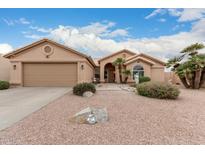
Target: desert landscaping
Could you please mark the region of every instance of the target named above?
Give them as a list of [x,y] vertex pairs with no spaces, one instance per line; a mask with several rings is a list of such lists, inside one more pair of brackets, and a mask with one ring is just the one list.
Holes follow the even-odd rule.
[[[98,88],[96,93],[94,96],[86,98],[74,95],[70,92],[57,100],[52,102],[46,106],[10,127],[0,132],[0,144],[205,144],[205,133],[203,128],[205,127],[205,111],[204,89],[199,90],[195,90],[180,88],[181,94],[177,100],[157,99],[149,98],[137,95],[133,92],[124,90],[118,87],[108,87],[104,86]],[[79,111],[87,107],[106,107],[108,112],[109,120],[104,123],[98,123],[94,125],[78,124],[69,122],[69,118]]]

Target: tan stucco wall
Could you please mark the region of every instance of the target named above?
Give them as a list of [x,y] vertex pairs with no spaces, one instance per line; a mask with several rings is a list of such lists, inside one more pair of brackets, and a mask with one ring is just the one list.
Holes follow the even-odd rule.
[[89,63],[85,62],[85,77],[84,82],[92,82],[94,77],[94,69],[93,68]]
[[151,81],[155,81],[164,82],[165,80],[164,68],[162,67],[152,67],[151,70]]
[[[79,73],[78,78],[78,83],[87,82],[89,83],[93,81],[94,75],[94,70],[93,65],[92,67],[89,63],[85,62],[78,62],[78,75]],[[82,64],[84,69],[82,69],[81,65],[82,67]]]
[[173,72],[165,72],[165,82],[175,84],[179,84],[180,82],[180,80],[177,75]]
[[[78,82],[82,82],[82,80],[91,81],[90,77],[93,76],[93,72],[92,75],[90,69],[94,69],[93,70],[95,69],[90,65],[91,68],[88,68],[88,63],[90,64],[86,58],[84,57],[69,51],[65,49],[48,42],[43,42],[45,43],[40,44],[18,54],[14,57],[9,59],[11,60],[12,65],[16,65],[16,70],[12,69],[11,70],[10,75],[11,77],[10,82],[13,84],[18,84],[22,85],[22,80],[23,69],[22,67],[24,62],[53,62],[57,63],[76,62],[78,63],[78,71],[77,69],[78,77]],[[54,52],[49,58],[46,58],[46,56],[43,51],[43,47],[46,45],[47,45],[51,46]],[[84,64],[85,65],[85,69],[84,70],[80,69],[80,63]],[[87,70],[88,72],[85,71]]]
[[[22,63],[20,62],[11,62],[10,78],[10,83],[12,84],[16,84],[21,85],[22,83]],[[13,68],[15,64],[16,68],[15,71]]]
[[[125,52],[121,52],[121,53],[114,55],[105,59],[101,61],[100,62],[100,82],[105,82],[104,77],[104,66],[108,63],[113,63],[117,58],[127,58],[131,56],[133,56],[133,54]],[[117,67],[115,70],[116,82],[119,82],[119,75]],[[125,57],[124,56],[125,54]]]
[[[69,61],[74,61],[78,60],[80,61],[85,60],[85,58],[74,53],[70,52],[67,51],[67,50],[57,46],[50,43],[46,43],[46,42],[41,44],[26,50],[26,51],[19,53],[15,58],[15,60],[20,61],[64,61],[62,60]],[[46,45],[48,45],[52,47],[54,51],[54,53],[49,57],[51,58],[46,58],[45,54],[43,52],[43,47]]]
[[8,59],[5,58],[0,55],[0,80],[9,81],[10,79],[10,69],[11,65]]

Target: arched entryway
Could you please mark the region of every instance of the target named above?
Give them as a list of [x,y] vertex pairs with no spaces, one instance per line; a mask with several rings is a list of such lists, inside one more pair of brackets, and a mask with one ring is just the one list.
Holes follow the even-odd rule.
[[105,82],[111,83],[115,82],[115,66],[112,65],[112,63],[107,63],[104,67],[104,76]]

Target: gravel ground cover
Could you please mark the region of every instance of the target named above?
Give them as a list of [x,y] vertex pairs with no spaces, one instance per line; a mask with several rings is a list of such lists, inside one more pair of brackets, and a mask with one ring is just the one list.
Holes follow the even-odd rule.
[[[135,93],[122,90],[110,91],[103,90],[98,92],[92,97],[88,98],[84,98],[74,95],[70,92],[59,99],[51,103],[40,110],[28,116],[11,127],[0,132],[0,144],[205,144],[205,90],[191,90],[181,89],[181,96],[176,100],[161,100],[142,97],[135,94]],[[106,107],[109,114],[109,121],[105,123],[93,125],[79,124],[74,124],[69,122],[69,118],[77,112],[89,106],[98,107]]]

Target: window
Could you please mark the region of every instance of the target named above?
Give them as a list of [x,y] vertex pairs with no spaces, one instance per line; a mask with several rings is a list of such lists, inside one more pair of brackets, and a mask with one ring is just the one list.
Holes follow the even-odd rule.
[[142,66],[140,65],[135,65],[133,68],[133,81],[135,78],[134,79],[135,74],[138,74],[140,76],[144,76],[144,70]]

